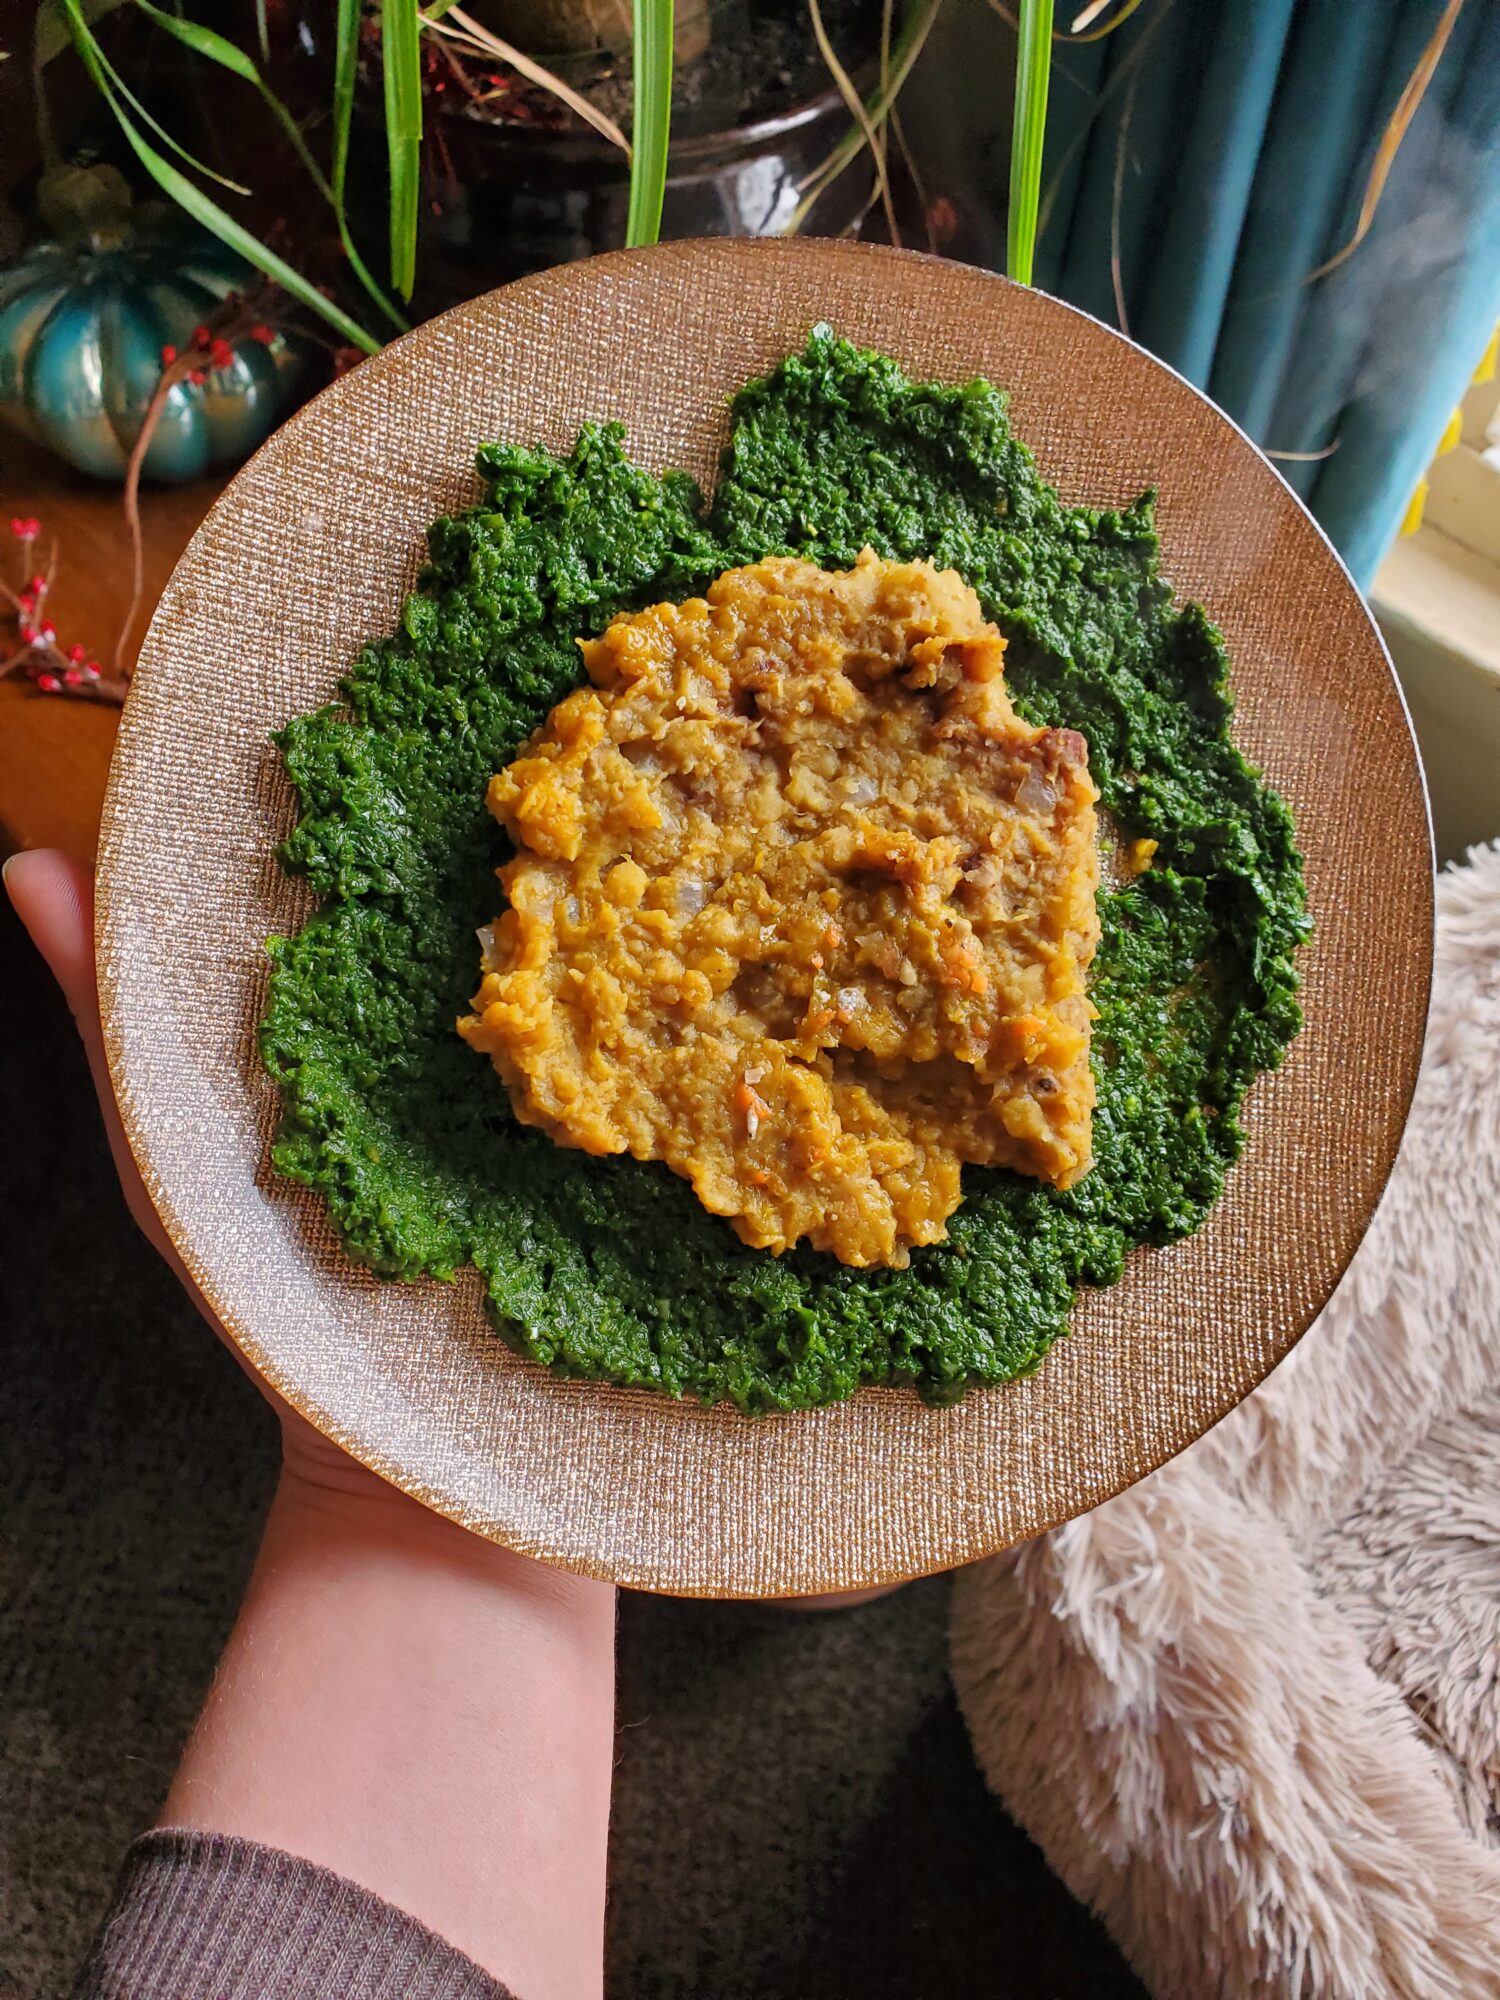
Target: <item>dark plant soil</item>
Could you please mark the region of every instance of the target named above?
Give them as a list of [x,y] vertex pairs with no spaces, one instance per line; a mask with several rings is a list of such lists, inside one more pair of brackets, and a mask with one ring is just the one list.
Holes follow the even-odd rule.
[[[833,81],[814,37],[807,0],[714,0],[709,13],[707,49],[702,55],[678,65],[674,81],[673,130],[675,137],[732,130],[778,115],[829,90]],[[429,57],[429,91],[459,116],[563,130],[582,128],[582,122],[548,91],[497,65],[493,76],[504,83],[503,94],[476,103],[446,63]],[[558,56],[542,50],[529,51],[628,131],[633,107],[630,50],[601,50]],[[880,9],[857,0],[822,0],[821,13],[832,45],[847,70],[865,70],[878,53]],[[482,92],[495,88],[476,58],[463,57],[465,71]]]

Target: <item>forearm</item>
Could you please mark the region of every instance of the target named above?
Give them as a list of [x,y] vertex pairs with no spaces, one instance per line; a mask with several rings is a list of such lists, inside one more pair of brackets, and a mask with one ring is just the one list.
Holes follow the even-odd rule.
[[600,1993],[605,1864],[613,1729],[614,1592],[607,1586],[565,1576],[493,1549],[388,1488],[351,1494],[288,1477],[277,1494],[244,1606],[166,1804],[161,1823],[239,1834],[321,1863],[422,1920],[528,2000],[581,2000]]

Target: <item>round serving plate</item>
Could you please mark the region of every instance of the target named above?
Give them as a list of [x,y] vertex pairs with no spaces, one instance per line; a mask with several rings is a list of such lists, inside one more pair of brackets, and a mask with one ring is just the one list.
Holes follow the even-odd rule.
[[[1329,1296],[1368,1223],[1392,1163],[1419,1063],[1429,982],[1433,864],[1421,774],[1402,700],[1374,624],[1329,544],[1271,466],[1207,400],[1130,342],[1058,301],[982,272],[914,254],[836,242],[718,240],[606,256],[529,278],[425,325],[324,392],[274,436],[229,487],[184,554],[156,613],[122,725],[105,816],[97,907],[101,1009],[122,1119],[152,1198],[197,1283],[256,1368],[315,1425],[398,1486],[485,1536],[561,1566],[664,1592],[761,1597],[855,1589],[979,1558],[1097,1505],[1172,1456],[1225,1414],[1287,1353]],[[1307,1021],[1283,1068],[1251,1092],[1246,1153],[1208,1224],[1185,1244],[1135,1253],[1120,1285],[1081,1297],[1070,1333],[1032,1377],[934,1411],[906,1391],[867,1390],[837,1408],[755,1419],[653,1395],[561,1381],[512,1355],[484,1320],[478,1281],[383,1283],[347,1261],[318,1199],[275,1178],[268,1157],[279,1105],[255,1051],[268,969],[262,940],[300,925],[309,899],[273,858],[295,804],[269,736],[291,716],[328,700],[359,643],[390,628],[419,565],[427,522],[473,497],[472,451],[485,438],[568,449],[585,419],[622,419],[632,455],[654,470],[681,466],[711,484],[733,390],[798,347],[819,319],[926,378],[987,377],[1009,392],[1014,424],[1066,501],[1117,505],[1157,486],[1166,575],[1225,630],[1238,705],[1234,734],[1294,809],[1317,930],[1301,956]]]

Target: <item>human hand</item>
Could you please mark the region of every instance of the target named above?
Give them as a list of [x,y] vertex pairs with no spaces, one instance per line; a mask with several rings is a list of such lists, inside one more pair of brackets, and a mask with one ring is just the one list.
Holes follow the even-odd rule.
[[5,886],[18,915],[51,971],[71,1011],[85,1049],[114,1163],[130,1214],[153,1249],[161,1256],[198,1310],[271,1404],[281,1425],[285,1479],[292,1487],[386,1510],[415,1505],[315,1429],[256,1374],[227,1334],[178,1255],[147,1193],[124,1132],[109,1077],[98,1008],[93,939],[93,883],[88,873],[62,853],[45,850],[14,855],[5,866]]
[[[560,1573],[489,1543],[435,1514],[353,1460],[254,1376],[280,1420],[285,1463],[256,1568],[208,1702],[162,1809],[162,1825],[238,1835],[325,1865],[420,1919],[529,2000],[597,2000],[601,1982],[605,1860],[612,1751],[614,1593],[608,1585]],[[163,1229],[129,1151],[107,1070],[94,976],[92,885],[87,873],[58,853],[13,856],[4,873],[12,903],[64,992],[86,1049],[118,1174],[133,1217],[220,1338],[227,1337]]]

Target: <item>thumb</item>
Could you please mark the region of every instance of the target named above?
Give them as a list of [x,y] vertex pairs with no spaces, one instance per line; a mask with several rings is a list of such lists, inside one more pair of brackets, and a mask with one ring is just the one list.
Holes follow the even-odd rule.
[[11,856],[4,865],[4,885],[15,910],[64,994],[84,1045],[116,1169],[132,1216],[151,1242],[182,1273],[138,1173],[118,1113],[103,1042],[97,996],[93,941],[93,888],[90,873],[58,850],[36,850]]
[[[163,1257],[205,1319],[222,1339],[227,1337],[172,1245],[140,1176],[120,1118],[108,1066],[99,1014],[93,942],[93,888],[90,874],[64,854],[48,849],[15,854],[4,865],[4,886],[22,922],[57,981],[67,1001],[85,1048],[114,1162],[129,1210],[145,1237]],[[292,1422],[292,1413],[260,1382],[286,1426]],[[254,1372],[236,1347],[225,1339],[241,1366],[254,1377]]]
[[94,1062],[94,1044],[101,1046],[95,983],[93,943],[93,894],[91,878],[77,863],[58,851],[41,850],[13,855],[4,865],[4,882],[13,906],[63,992]]

